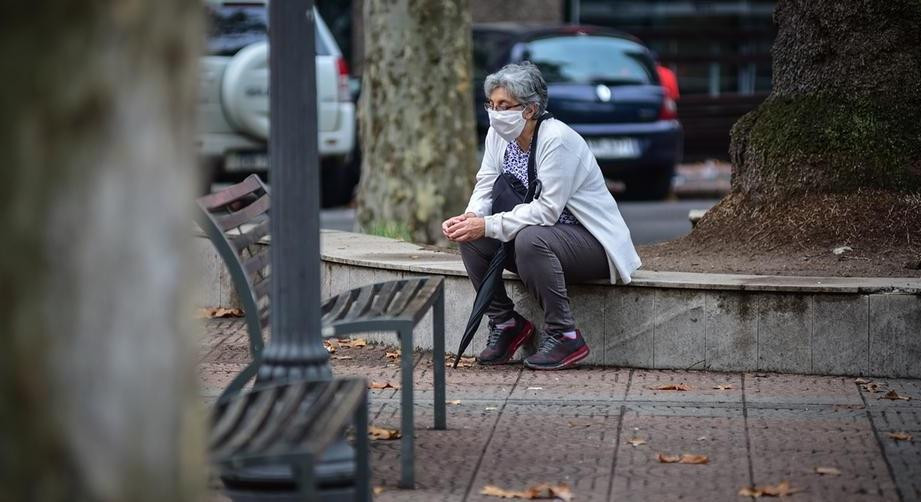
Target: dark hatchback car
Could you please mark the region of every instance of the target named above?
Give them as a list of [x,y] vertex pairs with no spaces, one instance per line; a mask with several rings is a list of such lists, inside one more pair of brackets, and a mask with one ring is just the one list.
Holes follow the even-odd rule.
[[483,83],[487,75],[512,62],[530,61],[540,68],[548,84],[549,97],[548,110],[584,137],[594,154],[606,178],[623,182],[626,187],[625,197],[633,199],[661,199],[669,193],[675,166],[681,159],[683,135],[674,101],[667,97],[661,85],[651,53],[637,38],[611,29],[586,26],[565,26],[545,27],[506,23],[476,24],[473,29],[476,107],[478,132],[483,138],[488,128],[488,117],[484,109]]

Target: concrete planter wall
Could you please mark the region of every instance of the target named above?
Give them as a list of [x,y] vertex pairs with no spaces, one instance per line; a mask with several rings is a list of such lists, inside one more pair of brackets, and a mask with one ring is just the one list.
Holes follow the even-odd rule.
[[[575,285],[570,290],[574,314],[591,348],[590,364],[652,368],[706,369],[724,371],[768,371],[838,375],[868,375],[886,377],[921,377],[921,278],[894,279],[810,278],[681,273],[638,271],[630,286],[599,284]],[[448,351],[458,346],[475,294],[457,255],[424,249],[409,243],[359,234],[323,232],[323,297],[371,283],[420,275],[443,275],[446,282],[446,327]],[[522,314],[542,325],[542,313],[513,274],[507,274],[509,292]],[[219,285],[202,298],[231,303],[225,280],[219,272],[210,283]],[[414,338],[420,348],[431,348],[430,323],[422,322],[427,327]],[[486,321],[466,354],[473,355],[483,348]],[[393,334],[376,332],[367,338],[396,345]],[[206,273],[215,275],[214,257],[206,260]]]

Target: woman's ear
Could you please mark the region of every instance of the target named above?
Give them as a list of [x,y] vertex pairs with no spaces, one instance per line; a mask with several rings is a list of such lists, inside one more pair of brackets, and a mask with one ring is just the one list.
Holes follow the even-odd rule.
[[524,114],[525,118],[529,120],[534,119],[537,117],[536,106],[537,105],[531,104],[525,108],[525,112]]

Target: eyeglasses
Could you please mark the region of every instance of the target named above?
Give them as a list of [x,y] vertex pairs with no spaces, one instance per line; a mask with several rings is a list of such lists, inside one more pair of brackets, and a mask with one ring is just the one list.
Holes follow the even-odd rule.
[[492,110],[497,111],[504,111],[517,108],[526,106],[525,104],[521,103],[514,105],[501,105],[494,108],[491,104],[487,102],[488,103],[484,103],[484,108],[488,111]]

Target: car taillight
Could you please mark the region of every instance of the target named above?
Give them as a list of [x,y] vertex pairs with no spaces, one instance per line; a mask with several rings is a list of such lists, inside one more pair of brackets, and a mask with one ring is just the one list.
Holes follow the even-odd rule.
[[351,93],[349,87],[349,71],[348,66],[343,57],[337,58],[338,82],[338,100],[341,102],[351,102]]
[[674,120],[678,118],[676,102],[672,98],[665,97],[661,108],[659,114],[659,120]]

